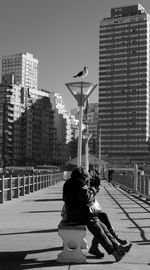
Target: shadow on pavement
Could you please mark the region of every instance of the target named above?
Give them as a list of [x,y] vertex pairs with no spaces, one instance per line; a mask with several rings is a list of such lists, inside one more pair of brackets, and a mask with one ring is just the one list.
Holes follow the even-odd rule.
[[38,199],[33,201],[38,202],[51,201],[62,201],[62,198],[58,199],[60,198],[55,198],[51,199]]
[[150,245],[150,240],[146,240],[144,241],[132,241],[132,243],[135,243],[139,245]]
[[46,211],[35,211],[23,212],[24,213],[46,213],[59,212],[60,214],[61,210],[49,210],[51,211],[48,210]]
[[0,235],[11,235],[26,234],[32,234],[47,233],[51,233],[58,232],[58,231],[57,227],[56,229],[52,229],[44,230],[33,231],[19,232],[14,232],[16,233],[12,232],[13,233],[9,232],[11,233],[0,233]]
[[[26,251],[6,252],[1,252],[0,255],[0,269],[5,270],[18,270],[35,269],[33,268],[40,269],[50,267],[60,266],[67,265],[76,265],[73,263],[58,263],[57,261],[57,257],[56,259],[46,260],[39,260],[36,258],[26,258],[28,255],[33,254],[46,252],[50,252],[62,250],[62,247],[54,247],[56,248],[52,248],[40,250],[36,250],[30,251],[32,250]],[[106,265],[115,263],[115,261],[105,261],[101,262],[97,261],[96,263],[95,261],[91,264]],[[87,259],[91,259],[92,258],[91,256],[87,256]]]
[[26,199],[22,201],[25,202],[43,202],[46,201],[44,202],[53,201],[62,201],[62,198],[53,198],[49,199]]
[[56,266],[61,265],[57,263],[57,260],[47,260],[39,261],[35,258],[27,259],[27,255],[46,252],[51,252],[55,251],[62,250],[62,247],[56,247],[54,248],[45,249],[39,250],[33,250],[10,252],[0,252],[0,269],[3,270],[22,270],[34,268],[48,267]]
[[[144,231],[140,225],[139,226],[137,222],[136,224],[136,220],[148,220],[149,218],[150,217],[146,218],[145,217],[143,218],[139,217],[139,218],[130,217],[129,213],[124,208],[117,200],[114,196],[114,194],[112,195],[107,189],[106,187],[105,189],[107,193],[118,206],[122,211],[125,215],[127,220],[130,220],[132,222],[133,226],[134,227],[128,227],[128,229],[138,228],[137,229],[139,230],[142,241],[142,242],[147,243],[145,242],[149,242],[149,239],[146,238],[146,235]],[[145,211],[149,213],[149,210],[146,209],[148,208],[142,207]],[[134,215],[135,214],[137,213],[133,211]],[[137,201],[136,203],[139,205],[139,204]]]

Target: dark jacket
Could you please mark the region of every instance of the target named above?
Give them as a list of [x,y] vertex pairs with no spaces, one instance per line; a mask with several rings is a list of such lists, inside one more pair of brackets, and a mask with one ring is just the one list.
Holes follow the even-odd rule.
[[67,211],[68,221],[76,221],[82,223],[86,223],[87,220],[90,219],[92,214],[90,213],[89,208],[93,203],[95,200],[95,196],[97,192],[97,190],[93,187],[88,187],[88,185],[86,181],[82,179],[74,179],[70,178],[70,179],[66,181],[63,187],[63,199],[67,207]]

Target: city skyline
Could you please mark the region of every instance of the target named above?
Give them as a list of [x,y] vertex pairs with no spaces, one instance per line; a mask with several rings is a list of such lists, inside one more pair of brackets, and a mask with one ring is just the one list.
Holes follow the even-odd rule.
[[[74,81],[73,75],[82,70],[84,66],[88,66],[89,74],[86,80],[94,83],[98,83],[99,47],[99,25],[102,18],[110,16],[110,9],[114,7],[125,6],[140,3],[144,8],[148,14],[150,11],[150,4],[149,0],[136,1],[132,0],[123,1],[115,0],[110,1],[108,0],[93,0],[78,0],[74,1],[70,0],[65,0],[61,1],[57,0],[46,0],[42,1],[38,0],[25,1],[15,0],[0,0],[1,6],[0,26],[1,40],[0,56],[1,60],[4,55],[28,52],[34,55],[39,61],[39,88],[43,88],[52,91],[58,92],[62,95],[67,110],[77,107],[77,103],[68,91],[65,85],[65,82]],[[97,88],[90,97],[90,102],[98,102],[98,86]]]

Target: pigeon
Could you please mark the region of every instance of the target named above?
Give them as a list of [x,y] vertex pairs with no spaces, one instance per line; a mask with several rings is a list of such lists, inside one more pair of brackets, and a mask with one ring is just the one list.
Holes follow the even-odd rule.
[[73,75],[74,78],[78,77],[82,77],[83,78],[87,77],[88,73],[88,68],[86,67],[84,67],[84,69],[74,76]]

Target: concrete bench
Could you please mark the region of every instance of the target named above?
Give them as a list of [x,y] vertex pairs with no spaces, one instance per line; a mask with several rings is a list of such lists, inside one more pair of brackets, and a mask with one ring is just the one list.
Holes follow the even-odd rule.
[[86,235],[86,229],[87,229],[85,225],[80,225],[76,223],[70,222],[72,223],[68,222],[61,221],[58,226],[58,235],[62,238],[63,242],[63,249],[61,253],[59,255],[58,253],[57,261],[62,263],[66,263],[70,262],[75,263],[86,263],[86,258],[85,254],[82,251],[82,249],[86,249],[88,248],[87,241],[84,239]]

